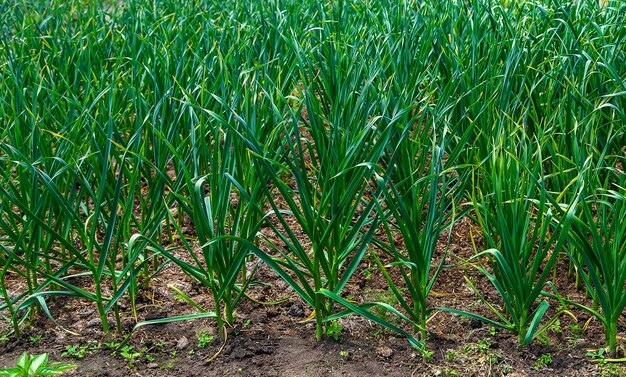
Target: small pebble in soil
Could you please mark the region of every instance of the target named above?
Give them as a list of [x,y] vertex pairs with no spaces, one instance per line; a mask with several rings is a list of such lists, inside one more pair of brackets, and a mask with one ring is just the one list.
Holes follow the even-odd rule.
[[300,302],[294,302],[290,307],[288,311],[288,314],[293,317],[300,318],[304,318],[305,314],[303,306]]
[[94,318],[90,320],[85,324],[86,329],[87,328],[94,328],[102,325],[100,318]]
[[574,343],[575,343],[577,347],[579,347],[583,346],[587,343],[586,339],[582,338],[578,338],[580,339],[575,339]]
[[79,315],[79,317],[84,319],[92,316],[95,312],[95,310],[88,310],[81,312]]
[[181,350],[183,350],[187,348],[189,343],[188,339],[184,336],[178,340],[176,345],[176,349]]
[[147,368],[151,369],[155,369],[159,367],[160,366],[156,363],[149,363],[148,365],[147,363]]
[[57,341],[61,342],[65,342],[66,338],[67,338],[66,333],[61,331],[62,332],[55,332],[56,337]]
[[392,356],[394,352],[392,348],[386,346],[376,347],[376,354],[381,357],[384,358],[389,358]]

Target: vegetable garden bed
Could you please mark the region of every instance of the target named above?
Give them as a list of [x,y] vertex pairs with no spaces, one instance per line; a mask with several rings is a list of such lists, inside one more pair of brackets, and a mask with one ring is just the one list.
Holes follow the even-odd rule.
[[248,375],[279,376],[352,375],[622,375],[626,266],[626,63],[625,1],[356,1],[177,1],[9,0],[0,5],[0,329],[0,366],[14,363],[25,351],[80,365],[67,375]]

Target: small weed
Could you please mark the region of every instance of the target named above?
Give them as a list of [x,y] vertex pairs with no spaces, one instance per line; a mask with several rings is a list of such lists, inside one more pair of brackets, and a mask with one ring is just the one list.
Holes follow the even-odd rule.
[[589,357],[594,360],[604,360],[606,356],[606,350],[603,348],[601,348],[596,351],[588,351],[585,355],[585,356]]
[[128,361],[128,367],[130,368],[134,368],[135,364],[136,361],[144,354],[146,350],[145,348],[139,351],[135,350],[135,348],[136,347],[127,345],[127,346],[122,347],[119,351],[120,356],[121,356]]
[[121,343],[119,342],[105,342],[104,345],[108,348],[112,350],[118,350],[121,345]]
[[112,351],[111,354],[112,356],[116,356],[117,354],[117,352],[121,345],[121,343],[117,342],[105,342],[104,345],[106,347]]
[[491,339],[489,338],[484,338],[486,339],[482,339],[478,340],[477,345],[476,343],[477,349],[484,351],[488,350],[491,346]]
[[160,352],[164,351],[168,344],[164,341],[154,344],[156,345],[155,346]]
[[[551,346],[552,344],[550,334],[549,336],[548,331],[545,331],[540,334],[536,338],[539,343],[544,346]],[[559,320],[556,320],[548,329],[550,332],[555,333],[562,333],[563,331],[561,327],[561,324]]]
[[572,339],[576,340],[581,338],[583,333],[584,329],[583,327],[577,324],[571,324],[568,326],[572,334],[571,335]]
[[336,341],[339,341],[341,330],[342,332],[343,328],[335,319],[335,321],[331,321],[327,326],[326,330],[326,334],[331,337]]
[[365,280],[371,280],[372,276],[372,270],[369,266],[368,268],[366,268],[362,271],[363,277],[364,275]]
[[197,342],[198,348],[203,349],[210,345],[210,343],[214,340],[214,336],[209,334],[208,331],[202,331],[197,334]]
[[544,346],[549,346],[551,345],[551,341],[550,336],[546,333],[548,332],[543,332],[536,337],[538,338],[536,338],[539,343]]
[[33,336],[29,336],[29,341],[32,343],[37,343],[42,337],[42,335],[31,335]]
[[88,347],[89,351],[96,351],[101,349],[102,347],[102,345],[96,340],[89,340],[88,343]]
[[490,348],[492,347],[491,338],[483,338],[485,339],[480,339],[475,343],[465,345],[462,349],[462,353],[466,355],[470,355],[479,356],[479,360],[482,362],[487,362],[490,364],[498,364],[502,362],[503,356],[499,353],[495,352]]
[[428,363],[432,361],[432,358],[434,354],[434,351],[429,351],[431,350],[424,349],[422,352],[422,357],[424,360],[424,361]]
[[120,356],[121,356],[126,359],[133,359],[137,358],[141,356],[141,352],[134,352],[134,346],[125,346],[120,349]]
[[543,369],[552,364],[553,360],[551,355],[549,354],[542,354],[537,360],[534,364],[533,369],[537,371],[539,371]]
[[458,360],[458,355],[456,351],[451,349],[446,352],[446,359],[449,361],[453,362],[457,360]]
[[577,344],[575,340],[573,339],[567,339],[567,344],[570,349],[575,349],[577,346]]
[[66,351],[61,354],[61,356],[65,357],[69,357],[77,359],[83,359],[86,355],[89,349],[88,346],[84,345],[67,345],[66,347]]
[[339,353],[340,356],[345,359],[346,358],[349,356],[349,352],[345,350],[340,350]]

